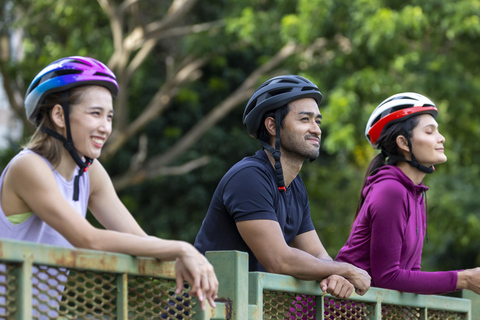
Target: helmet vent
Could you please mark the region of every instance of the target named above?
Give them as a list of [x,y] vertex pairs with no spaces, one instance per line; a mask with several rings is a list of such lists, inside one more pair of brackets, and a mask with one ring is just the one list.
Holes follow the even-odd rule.
[[110,78],[114,80],[116,80],[115,78],[108,74],[100,72],[97,72],[93,75],[96,75]]
[[396,106],[384,111],[384,112],[377,117],[373,123],[375,123],[385,116],[389,115],[389,114],[399,110],[407,108],[413,106],[410,104],[406,104],[404,105],[400,105]]
[[46,81],[50,79],[65,75],[75,74],[79,74],[83,72],[81,70],[67,69],[65,70],[59,70],[45,74],[44,76],[37,79],[31,86],[29,92],[32,92],[37,86]]
[[282,89],[270,91],[269,94],[271,96],[275,96],[280,94],[287,93],[291,91],[291,88],[287,88],[289,89]]
[[91,67],[91,64],[88,63],[84,61],[77,59],[71,59],[69,60],[65,60],[65,64],[66,63],[72,62],[81,64]]
[[306,87],[302,87],[301,91],[309,91],[313,90],[315,91],[319,91],[318,88],[313,87],[309,87],[305,86]]
[[280,79],[282,80],[278,81],[278,83],[291,83],[296,84],[299,82],[297,81],[296,81],[288,79]]

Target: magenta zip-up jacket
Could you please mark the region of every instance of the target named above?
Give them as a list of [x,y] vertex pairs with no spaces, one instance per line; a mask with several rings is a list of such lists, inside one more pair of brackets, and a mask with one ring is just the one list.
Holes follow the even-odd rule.
[[375,175],[368,177],[363,193],[365,200],[346,243],[337,255],[336,260],[347,262],[367,271],[372,276],[372,286],[382,288],[422,294],[440,294],[455,291],[457,283],[458,271],[451,271],[429,272],[421,271],[421,258],[423,245],[426,232],[426,217],[424,196],[428,188],[421,183],[417,186],[396,166],[387,165],[381,168]]

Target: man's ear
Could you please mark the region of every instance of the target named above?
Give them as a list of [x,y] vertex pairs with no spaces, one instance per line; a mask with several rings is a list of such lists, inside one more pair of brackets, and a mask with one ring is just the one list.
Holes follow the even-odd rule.
[[408,142],[405,136],[401,135],[399,135],[398,137],[397,135],[396,142],[399,149],[405,152],[410,153],[410,148],[409,150]]
[[51,112],[51,118],[53,123],[60,128],[62,128],[62,129],[66,127],[64,115],[64,111],[61,105],[60,104],[56,104],[53,108]]
[[272,136],[276,136],[276,128],[275,119],[272,117],[267,117],[265,120],[264,124],[266,129],[267,129],[268,133]]

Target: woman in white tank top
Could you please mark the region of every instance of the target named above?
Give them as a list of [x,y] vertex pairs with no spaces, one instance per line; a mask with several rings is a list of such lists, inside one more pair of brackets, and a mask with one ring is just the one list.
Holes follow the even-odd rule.
[[[183,241],[167,240],[147,235],[138,224],[118,197],[108,174],[98,160],[103,146],[112,131],[113,100],[119,90],[115,76],[103,63],[88,57],[73,56],[58,60],[50,64],[37,75],[28,88],[25,101],[27,116],[37,129],[25,149],[12,159],[0,177],[0,237],[64,246],[68,246],[156,258],[160,260],[176,260],[177,294],[183,289],[183,280],[191,284],[190,294],[198,297],[204,310],[207,300],[213,308],[219,285],[211,264],[190,244]],[[94,228],[85,218],[87,207],[105,229]]]

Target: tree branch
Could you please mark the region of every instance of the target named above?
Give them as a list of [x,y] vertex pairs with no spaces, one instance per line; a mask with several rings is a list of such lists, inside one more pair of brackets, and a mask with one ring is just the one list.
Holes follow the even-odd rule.
[[201,58],[193,61],[187,64],[176,73],[174,78],[168,79],[160,88],[142,113],[124,130],[120,131],[118,130],[112,134],[102,153],[102,159],[106,159],[116,153],[121,146],[131,137],[137,133],[146,125],[155,118],[159,116],[170,104],[172,99],[175,95],[179,87],[184,84],[196,80],[198,77],[198,70],[203,66],[207,59]]
[[234,92],[218,105],[188,132],[171,148],[166,152],[151,159],[145,164],[141,170],[129,172],[122,176],[115,179],[117,182],[115,187],[123,188],[127,186],[138,184],[148,178],[151,173],[156,176],[165,172],[158,168],[163,168],[187,150],[196,142],[214,125],[238,105],[249,98],[254,91],[261,77],[274,69],[289,57],[299,51],[299,47],[293,43],[289,43],[282,48],[279,52],[266,63],[255,70]]
[[129,186],[139,184],[147,180],[157,178],[155,177],[164,176],[181,175],[186,174],[200,167],[204,166],[210,162],[210,158],[207,156],[202,156],[202,157],[195,159],[184,164],[180,166],[169,167],[165,167],[157,168],[154,170],[149,171],[144,169],[134,171],[130,171],[122,177],[112,179],[113,184],[117,192]]
[[114,47],[114,52],[112,56],[108,62],[109,67],[112,69],[116,69],[122,53],[123,51],[123,14],[124,10],[119,10],[115,5],[114,1],[110,0],[97,0],[100,6],[109,18],[111,28]]
[[3,59],[0,59],[0,72],[2,76],[3,83],[3,87],[8,99],[10,106],[14,112],[17,117],[22,120],[24,127],[30,135],[34,132],[34,127],[32,126],[27,118],[25,111],[23,94],[21,93],[15,81],[13,80],[8,72],[7,68]]
[[279,52],[266,63],[255,70],[233,93],[217,106],[199,122],[188,132],[171,148],[167,152],[148,161],[147,167],[150,171],[157,167],[161,167],[166,165],[181,154],[187,150],[205,134],[207,130],[215,124],[242,102],[246,100],[252,95],[261,76],[271,71],[286,59],[297,51],[298,47],[294,43],[289,43],[282,48]]
[[[112,31],[114,46],[114,51],[107,64],[116,74],[119,87],[119,92],[115,104],[115,112],[114,133],[109,141],[113,141],[104,153],[103,158],[108,157],[110,149],[114,152],[121,147],[126,139],[131,136],[130,131],[134,134],[147,123],[153,119],[151,117],[146,123],[141,116],[132,128],[128,123],[128,86],[134,74],[156,46],[159,40],[166,37],[181,36],[191,33],[203,32],[213,27],[218,27],[222,22],[215,22],[174,28],[191,10],[197,0],[174,0],[169,7],[165,16],[160,20],[151,23],[144,26],[136,10],[138,5],[138,0],[126,0],[117,6],[113,0],[97,0],[103,10],[109,18]],[[124,15],[128,7],[132,7],[133,25],[132,31],[124,38]],[[169,103],[176,90],[169,90],[168,84],[161,87],[158,94],[162,97],[161,101]],[[195,79],[195,71],[190,78]],[[127,134],[117,134],[126,130]],[[151,111],[146,113],[151,115]],[[154,113],[157,117],[159,113]],[[119,140],[115,139],[120,136]]]
[[173,27],[169,29],[162,30],[149,33],[146,37],[147,39],[153,38],[158,40],[169,37],[175,37],[182,36],[204,32],[212,29],[221,27],[225,26],[225,20],[218,20],[199,24],[177,27]]
[[167,14],[159,21],[154,22],[150,24],[146,27],[146,31],[148,34],[152,33],[159,32],[175,25],[189,13],[197,1],[198,0],[174,0],[167,12]]

